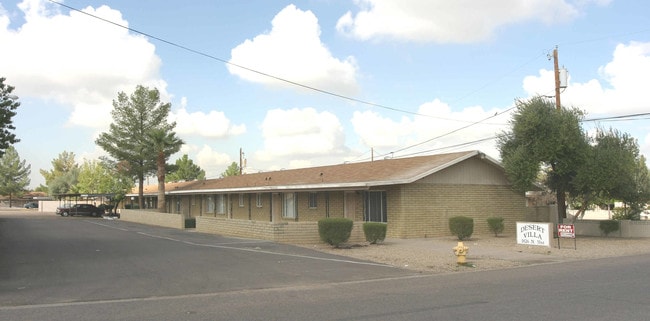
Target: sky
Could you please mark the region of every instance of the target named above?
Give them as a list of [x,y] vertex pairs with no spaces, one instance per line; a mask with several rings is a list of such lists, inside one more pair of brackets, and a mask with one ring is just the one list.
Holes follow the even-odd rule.
[[161,91],[162,101],[171,103],[170,121],[176,122],[176,134],[186,142],[179,153],[169,158],[171,163],[185,154],[215,179],[233,162],[239,163],[241,149],[245,160],[245,173],[471,150],[479,150],[499,161],[495,136],[508,130],[514,103],[540,94],[554,101],[553,50],[557,48],[559,65],[568,71],[568,81],[560,96],[563,106],[579,108],[587,113],[583,128],[588,132],[612,128],[636,137],[642,154],[650,158],[650,116],[613,117],[650,113],[650,25],[647,18],[650,2],[613,0],[316,0],[292,1],[252,0],[188,1],[120,0],[0,1],[0,77],[5,77],[21,104],[13,120],[19,142],[15,146],[21,158],[31,165],[31,188],[46,183],[39,170],[52,170],[52,161],[65,151],[74,153],[79,164],[107,155],[94,141],[111,124],[112,103],[120,91],[130,95],[138,84]]

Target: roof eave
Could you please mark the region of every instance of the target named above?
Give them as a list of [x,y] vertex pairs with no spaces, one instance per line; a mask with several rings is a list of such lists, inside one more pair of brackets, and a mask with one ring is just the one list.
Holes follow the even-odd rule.
[[305,191],[345,190],[351,190],[368,189],[369,185],[367,182],[356,183],[346,183],[342,184],[338,183],[324,184],[287,185],[277,186],[264,186],[233,188],[223,188],[188,190],[177,190],[171,191],[165,194],[175,195],[198,194],[220,193],[224,194],[231,193],[251,193],[274,192]]

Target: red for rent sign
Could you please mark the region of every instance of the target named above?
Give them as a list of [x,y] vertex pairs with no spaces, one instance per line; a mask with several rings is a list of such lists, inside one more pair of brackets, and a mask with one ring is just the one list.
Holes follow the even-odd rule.
[[565,238],[575,238],[575,226],[572,224],[558,224],[558,237]]

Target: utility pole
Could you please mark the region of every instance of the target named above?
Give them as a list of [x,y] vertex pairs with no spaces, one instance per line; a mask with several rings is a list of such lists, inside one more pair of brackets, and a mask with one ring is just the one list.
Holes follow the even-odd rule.
[[243,171],[243,158],[244,154],[242,148],[240,148],[239,155],[239,175],[242,175]]
[[556,107],[558,110],[561,108],[560,95],[560,89],[561,85],[560,78],[560,74],[558,58],[558,48],[557,45],[553,51],[554,68],[555,86],[555,93]]

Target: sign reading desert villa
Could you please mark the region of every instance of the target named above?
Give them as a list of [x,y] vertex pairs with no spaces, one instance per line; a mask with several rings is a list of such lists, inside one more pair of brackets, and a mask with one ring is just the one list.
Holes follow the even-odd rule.
[[517,244],[529,245],[544,246],[551,247],[551,223],[518,222],[517,223]]

